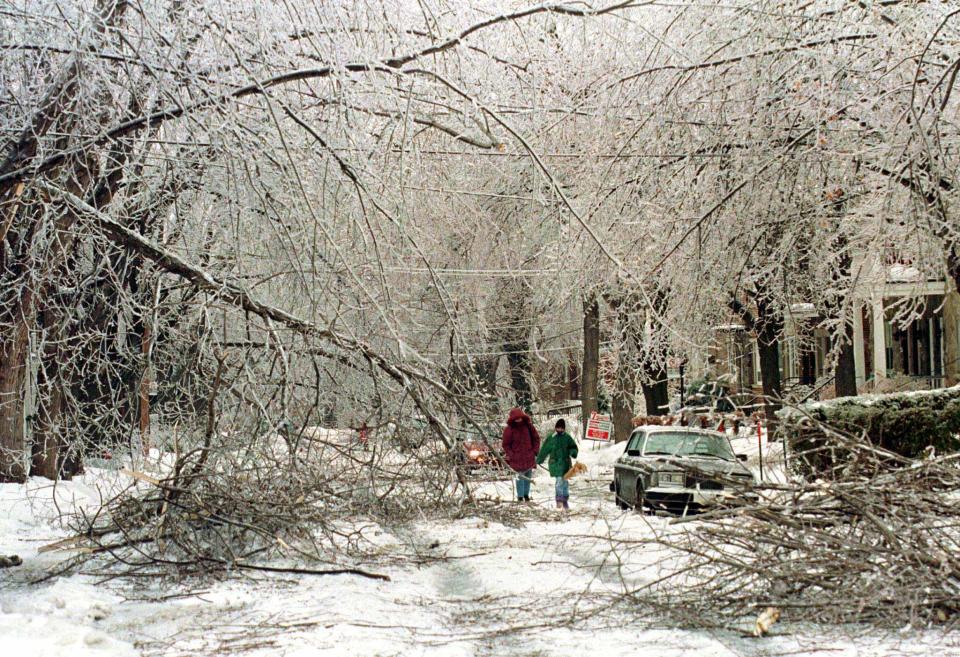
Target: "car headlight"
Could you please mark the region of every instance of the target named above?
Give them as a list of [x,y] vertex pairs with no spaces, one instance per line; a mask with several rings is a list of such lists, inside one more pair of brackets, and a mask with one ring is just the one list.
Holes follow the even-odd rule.
[[684,484],[684,473],[680,472],[662,472],[658,474],[657,481],[657,485],[662,486],[675,486],[682,487]]

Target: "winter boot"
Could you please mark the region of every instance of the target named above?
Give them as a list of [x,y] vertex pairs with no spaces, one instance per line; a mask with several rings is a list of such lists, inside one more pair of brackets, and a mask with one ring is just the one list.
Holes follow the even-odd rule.
[[563,498],[559,497],[558,497],[554,499],[556,504],[556,509],[562,509],[563,507],[563,502],[564,504]]
[[567,511],[569,510],[568,497],[563,497],[562,499],[561,497],[562,506],[563,510]]

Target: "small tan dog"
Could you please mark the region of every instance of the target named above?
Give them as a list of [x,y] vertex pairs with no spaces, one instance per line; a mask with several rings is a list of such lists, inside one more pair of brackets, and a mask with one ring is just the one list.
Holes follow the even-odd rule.
[[586,465],[580,462],[576,462],[564,475],[564,479],[569,480],[578,474],[586,473],[588,469]]

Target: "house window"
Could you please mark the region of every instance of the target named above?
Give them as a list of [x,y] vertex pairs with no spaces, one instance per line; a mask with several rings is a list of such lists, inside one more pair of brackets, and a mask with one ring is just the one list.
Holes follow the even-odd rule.
[[752,385],[755,377],[754,371],[755,371],[753,351],[753,342],[747,334],[742,334],[737,345],[737,352],[738,378],[737,383],[740,390]]
[[826,355],[830,353],[831,348],[830,337],[821,337],[819,341],[818,353],[817,355],[819,364],[817,372],[818,378],[825,376],[828,372]]
[[753,385],[761,385],[762,381],[761,372],[759,351],[757,342],[752,340],[753,350],[753,360],[754,364],[753,371]]
[[889,322],[884,322],[884,329],[885,337],[884,341],[885,347],[886,371],[890,372],[896,369],[894,359],[894,338],[892,326]]
[[789,381],[793,381],[797,379],[797,342],[796,338],[791,336],[785,339],[782,343],[782,349],[780,355],[780,363],[781,375],[785,382]]
[[933,375],[937,377],[943,376],[943,316],[938,316],[930,320],[933,324],[932,328],[933,334],[932,338],[933,342],[932,355],[933,353]]
[[815,384],[817,377],[817,363],[818,361],[816,348],[812,345],[802,345],[800,351],[798,359],[798,371],[799,383],[802,385],[811,385]]

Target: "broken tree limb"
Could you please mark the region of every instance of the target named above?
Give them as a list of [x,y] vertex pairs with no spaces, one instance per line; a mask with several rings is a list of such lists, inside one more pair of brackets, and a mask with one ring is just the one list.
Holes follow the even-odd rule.
[[[238,284],[222,280],[144,236],[118,223],[70,192],[42,182],[46,190],[59,196],[76,210],[79,215],[90,219],[111,241],[148,259],[167,272],[175,274],[191,282],[194,286],[257,316],[277,322],[302,335],[326,341],[340,348],[357,354],[375,365],[404,388],[427,420],[431,428],[449,451],[455,446],[446,425],[432,409],[415,382],[426,384],[451,400],[455,396],[439,381],[425,372],[405,364],[398,364],[366,343],[300,318],[284,310],[259,300]],[[456,477],[469,493],[470,488],[464,476],[458,472]]]
[[246,563],[232,563],[231,567],[239,569],[267,572],[291,574],[314,575],[355,575],[371,579],[390,582],[391,578],[387,575],[365,571],[360,569],[350,568],[321,570],[291,567],[290,568],[248,564]]

